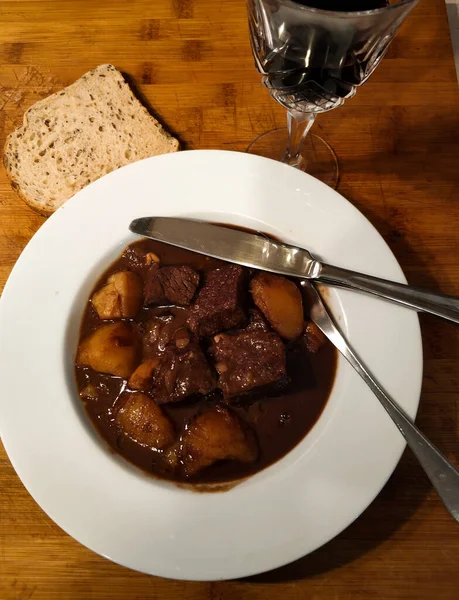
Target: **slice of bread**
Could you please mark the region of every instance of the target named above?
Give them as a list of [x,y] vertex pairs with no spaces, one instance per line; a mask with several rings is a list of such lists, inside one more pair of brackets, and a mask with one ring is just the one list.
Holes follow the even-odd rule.
[[168,134],[137,99],[119,71],[113,65],[100,65],[63,90],[35,104],[25,113],[22,126],[11,133],[7,139],[4,152],[4,163],[13,187],[28,204],[43,215],[48,216],[78,191],[101,176],[129,163],[151,156],[178,151],[179,142]]

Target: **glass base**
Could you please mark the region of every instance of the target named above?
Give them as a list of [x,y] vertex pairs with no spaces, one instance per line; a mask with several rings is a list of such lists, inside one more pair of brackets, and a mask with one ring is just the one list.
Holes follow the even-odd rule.
[[[339,180],[339,171],[338,160],[335,153],[328,143],[318,136],[310,133],[306,137],[301,148],[300,157],[298,168],[317,178],[334,189],[337,187]],[[287,146],[288,132],[286,127],[284,128],[277,128],[262,134],[253,140],[247,149],[248,153],[266,157],[276,160],[281,161]]]

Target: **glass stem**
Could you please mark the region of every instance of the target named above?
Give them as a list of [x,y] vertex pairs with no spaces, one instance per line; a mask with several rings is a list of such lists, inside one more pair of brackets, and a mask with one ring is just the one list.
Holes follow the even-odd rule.
[[[281,161],[288,164],[291,166],[298,168],[302,160],[300,154],[302,145],[307,135],[315,120],[315,114],[291,110],[287,110],[288,144]],[[304,168],[305,164],[300,166]]]

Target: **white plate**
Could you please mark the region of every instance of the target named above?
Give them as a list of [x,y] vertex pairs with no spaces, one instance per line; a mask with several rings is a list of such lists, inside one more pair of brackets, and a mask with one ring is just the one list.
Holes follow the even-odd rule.
[[[322,416],[307,437],[283,459],[225,493],[195,493],[149,477],[108,451],[89,423],[74,388],[73,361],[82,307],[97,276],[134,237],[127,232],[132,218],[149,215],[185,215],[257,228],[303,246],[332,263],[404,282],[402,271],[387,245],[366,219],[340,195],[313,178],[288,166],[252,155],[217,151],[191,151],[148,159],[118,170],[88,186],[49,219],[24,250],[6,285],[0,310],[0,356],[2,391],[0,402],[0,430],[7,453],[24,485],[42,508],[59,526],[88,548],[130,568],[164,577],[199,580],[235,578],[273,569],[313,551],[343,530],[369,505],[394,470],[404,447],[404,441],[377,401],[356,374],[340,359],[335,386]],[[412,418],[417,413],[423,364],[417,314],[382,301],[350,292],[333,290],[330,296],[334,312],[351,341],[379,380]]]

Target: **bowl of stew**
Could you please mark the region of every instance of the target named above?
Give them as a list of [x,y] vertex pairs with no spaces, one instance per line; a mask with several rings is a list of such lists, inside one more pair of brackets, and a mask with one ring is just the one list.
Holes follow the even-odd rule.
[[[308,554],[334,537],[361,514],[388,480],[404,449],[403,440],[369,390],[311,325],[307,306],[296,281],[238,267],[136,237],[128,231],[130,221],[141,216],[182,216],[254,230],[306,249],[330,263],[404,283],[404,275],[388,246],[367,220],[339,194],[306,174],[274,161],[234,152],[190,151],[152,158],[124,167],[89,185],[49,218],[24,249],[5,286],[0,307],[0,435],[14,469],[36,502],[63,530],[90,549],[122,565],[149,574],[178,579],[205,580],[236,578],[269,570]],[[377,378],[411,418],[417,414],[422,371],[422,357],[418,319],[414,313],[382,301],[340,289],[322,291],[337,323]]]
[[84,308],[75,367],[78,392],[90,421],[111,449],[147,473],[171,481],[192,485],[235,483],[265,468],[284,456],[302,440],[318,419],[332,390],[337,361],[336,350],[309,318],[299,286],[294,280],[231,264],[155,241],[145,239],[131,243],[99,278]]

